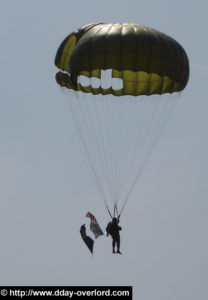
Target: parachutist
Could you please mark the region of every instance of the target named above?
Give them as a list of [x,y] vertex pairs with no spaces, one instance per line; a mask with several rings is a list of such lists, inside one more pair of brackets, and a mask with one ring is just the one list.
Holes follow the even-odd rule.
[[[98,23],[84,26],[70,33],[61,43],[56,53],[55,64],[59,70],[56,75],[56,80],[59,85],[75,92],[78,99],[70,96],[68,101],[77,131],[80,136],[89,167],[93,174],[94,184],[98,188],[101,197],[112,219],[106,228],[107,232],[112,238],[113,254],[117,245],[117,253],[121,254],[120,249],[120,236],[119,215],[116,204],[123,199],[123,203],[119,203],[121,214],[129,200],[144,167],[161,134],[167,120],[174,108],[177,97],[169,97],[169,94],[175,94],[183,91],[189,81],[189,62],[187,54],[181,45],[171,37],[155,29],[131,23]],[[89,214],[91,220],[90,228],[96,238],[103,234],[93,215]],[[80,232],[83,239],[90,251],[93,252],[93,240],[87,236],[84,224]],[[109,195],[114,203],[114,213],[110,213],[107,199]],[[111,216],[118,216],[117,220]],[[100,95],[104,96],[101,102]]]
[[[119,221],[119,218],[114,218],[113,217],[112,222],[109,222],[106,228],[107,236],[110,235],[111,235],[112,239],[112,252],[114,253],[123,254],[120,251],[120,231],[123,229],[118,225]],[[117,252],[115,252],[115,247],[117,247]]]

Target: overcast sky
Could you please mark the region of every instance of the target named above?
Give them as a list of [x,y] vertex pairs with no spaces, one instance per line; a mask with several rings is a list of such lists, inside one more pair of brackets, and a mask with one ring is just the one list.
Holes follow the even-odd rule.
[[[1,247],[0,252],[0,285],[132,285],[134,290],[134,299],[155,300],[204,300],[208,298],[208,243],[207,236],[208,220],[207,216],[208,172],[208,120],[207,116],[208,106],[207,96],[208,72],[208,22],[207,18],[208,4],[206,0],[193,1],[189,0],[130,0],[126,1],[64,0],[0,0],[0,34],[1,38],[0,59],[0,204],[1,211],[0,224]],[[57,48],[66,35],[86,24],[95,22],[129,22],[153,27],[171,36],[182,44],[188,55],[191,67],[190,80],[153,153],[136,187],[121,219],[122,233],[122,256],[111,254],[111,238],[102,237],[96,241],[95,254],[93,258],[80,238],[79,229],[81,224],[90,222],[84,217],[88,210],[95,214],[102,228],[107,224],[108,216],[90,177],[80,148],[79,141],[66,101],[54,79],[56,71],[54,60]]]

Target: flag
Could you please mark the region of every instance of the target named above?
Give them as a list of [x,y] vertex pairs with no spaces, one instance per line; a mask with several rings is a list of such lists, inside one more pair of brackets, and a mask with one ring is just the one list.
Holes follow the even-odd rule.
[[80,229],[80,233],[83,240],[92,254],[93,254],[93,252],[94,240],[90,237],[86,235],[86,229],[85,224],[83,224]]
[[86,215],[86,217],[89,217],[91,221],[90,226],[90,228],[93,233],[95,237],[96,238],[100,237],[99,236],[104,234],[97,221],[94,215],[89,212]]

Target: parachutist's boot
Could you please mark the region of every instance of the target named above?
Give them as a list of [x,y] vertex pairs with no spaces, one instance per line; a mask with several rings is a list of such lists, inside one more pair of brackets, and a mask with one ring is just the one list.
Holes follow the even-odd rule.
[[115,253],[115,249],[113,249],[112,253],[116,254]]
[[121,250],[117,250],[118,255],[119,254],[123,254],[119,251]]

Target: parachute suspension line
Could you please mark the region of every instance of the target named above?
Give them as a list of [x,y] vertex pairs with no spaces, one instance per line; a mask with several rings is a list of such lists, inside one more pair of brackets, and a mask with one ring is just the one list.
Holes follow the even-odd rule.
[[[123,139],[125,143],[124,153],[123,157],[124,163],[120,172],[119,181],[119,186],[120,194],[121,194],[126,182],[125,182],[129,177],[130,176],[126,174],[131,172],[132,167],[135,163],[134,156],[132,155],[132,151],[134,151],[135,141],[139,138],[135,138],[135,135],[138,131],[138,136],[142,135],[141,134],[141,126],[142,125],[138,126],[138,123],[136,111],[136,107],[135,98],[133,101],[129,101],[125,103],[126,105],[125,110],[127,118],[126,122],[128,122],[128,126],[126,126],[124,134],[125,137],[126,135],[126,139]],[[144,114],[141,115],[144,116]]]
[[[97,153],[99,157],[102,164],[102,168],[104,171],[104,179],[107,181],[110,175],[109,173],[108,166],[108,160],[106,157],[105,145],[103,143],[103,139],[98,137],[100,133],[102,136],[102,130],[99,130],[98,127],[100,124],[98,117],[98,111],[90,112],[90,107],[92,107],[92,111],[97,104],[99,105],[99,103],[94,103],[97,102],[90,99],[86,99],[84,102],[85,108],[83,113],[83,109],[82,111],[83,115],[83,121],[85,117],[86,117],[89,123],[87,127],[87,130],[88,134],[91,134],[91,138],[95,145],[97,150]],[[84,111],[85,113],[86,111],[86,116],[84,115]],[[80,106],[82,107],[82,102]],[[99,102],[99,99],[96,101]],[[90,104],[94,104],[92,105],[90,106]],[[94,158],[94,162],[96,161]],[[82,101],[82,100],[83,99],[79,100]]]
[[[116,158],[115,153],[116,135],[116,119],[117,117],[115,111],[114,112],[115,106],[115,102],[112,100],[116,100],[113,98],[108,100],[110,101],[109,104],[108,102],[110,111],[109,112],[110,117],[109,124],[111,124],[109,130],[110,139],[109,142],[109,148],[111,160],[111,163],[113,167],[113,175],[112,179],[113,189],[113,194],[114,212],[114,218],[115,216],[115,209],[116,193],[115,189],[116,181],[116,171],[115,173],[116,167]],[[113,160],[114,158],[114,162]]]
[[[123,126],[122,128],[122,123],[124,124],[128,124],[131,117],[130,112],[128,111],[130,107],[126,107],[126,103],[124,98],[120,103],[117,103],[118,109],[118,114],[120,118],[117,125],[119,131],[117,137],[117,147],[116,151],[117,155],[116,156],[118,169],[117,186],[117,200],[116,205],[118,205],[118,202],[120,198],[120,179],[122,175],[122,167],[124,166],[127,159],[128,140],[131,135],[131,133],[130,126]],[[121,158],[121,162],[119,162],[119,157],[118,153],[120,153]]]
[[[120,144],[121,140],[120,135],[121,130],[120,121],[120,112],[119,110],[122,105],[122,101],[118,101],[118,98],[112,95],[108,96],[102,96],[106,98],[104,98],[105,103],[104,103],[107,108],[107,122],[105,122],[105,126],[107,125],[108,130],[106,131],[105,129],[106,137],[106,142],[108,146],[107,149],[108,149],[109,157],[109,162],[112,169],[112,178],[111,182],[112,186],[112,198],[114,205],[117,203],[118,199],[118,176],[118,172],[120,164],[119,160]],[[112,70],[110,76],[111,86],[113,85],[112,80]]]
[[112,155],[111,156],[113,160],[112,159],[112,163],[114,166],[114,175],[113,179],[114,193],[113,199],[114,203],[114,209],[118,199],[118,193],[117,184],[118,176],[119,164],[118,159],[119,155],[118,155],[120,148],[119,150],[120,135],[119,116],[120,116],[119,105],[122,105],[122,103],[117,103],[115,102],[116,100],[114,96],[111,100],[111,104],[112,108],[111,110],[112,112],[111,121],[112,125],[111,134],[111,151]]
[[[179,99],[180,93],[179,96],[171,95],[170,94],[169,99],[163,99],[168,102],[165,105],[161,114],[160,119],[157,123],[153,133],[153,137],[152,141],[150,138],[150,145],[148,146],[148,150],[141,162],[132,185],[131,184],[131,188],[126,196],[125,200],[122,207],[119,215],[121,215],[133,191],[138,180],[141,175],[144,168],[148,160],[149,159],[154,148],[169,118],[169,117],[175,108],[177,103],[177,101],[175,101]],[[173,98],[175,99],[170,99]]]
[[[98,99],[93,100],[86,97],[86,99],[80,99],[79,97],[80,105],[80,110],[82,113],[82,119],[84,123],[84,128],[85,128],[89,138],[91,138],[91,143],[94,144],[94,145],[97,150],[95,154],[98,154],[97,158],[101,163],[101,169],[102,167],[100,174],[96,167],[99,167],[99,163],[96,163],[96,158],[91,156],[91,159],[93,167],[98,178],[98,174],[100,175],[99,180],[101,186],[105,186],[109,189],[110,185],[108,182],[107,186],[104,181],[109,182],[108,178],[109,178],[108,170],[107,169],[109,165],[108,161],[105,156],[106,151],[104,151],[104,144],[102,144],[102,138],[100,138],[100,130],[96,131],[99,124],[100,124],[99,119],[96,120],[96,117],[98,117],[98,114],[101,103],[98,95]],[[105,196],[105,202],[109,213],[111,216],[110,212],[108,204],[107,205],[106,194]],[[96,106],[97,105],[98,106],[98,110],[93,111]],[[104,177],[102,181],[102,178],[102,174],[104,174]],[[86,147],[88,148],[88,143],[86,143]],[[103,188],[102,189],[104,194],[105,194]],[[89,157],[90,155],[90,150],[89,152]],[[90,111],[90,107],[91,109],[92,111]],[[94,124],[93,122],[94,119]]]
[[[114,121],[115,121],[114,125],[115,129],[114,146],[115,167],[116,170],[119,170],[118,154],[121,148],[120,141],[121,143],[121,126],[119,126],[119,118],[120,112],[121,111],[117,112],[117,107],[115,107],[116,111]],[[114,208],[116,209],[119,198],[118,183],[118,178],[119,172],[116,177],[115,175],[115,191]],[[119,110],[120,108],[120,106],[115,104],[119,104],[118,103],[114,103],[114,106],[119,106],[118,107]],[[116,101],[116,99],[112,99],[115,101]],[[121,103],[120,103],[121,105],[123,104]]]
[[108,212],[111,218],[113,218],[111,213],[107,205],[106,207]]
[[[132,125],[133,130],[131,131],[135,131],[137,133],[133,140],[135,140],[134,147],[132,147],[131,156],[127,165],[128,166],[129,164],[129,168],[126,169],[127,177],[128,178],[133,175],[133,171],[136,167],[141,167],[141,163],[138,159],[138,157],[142,159],[142,156],[143,148],[145,148],[145,141],[147,137],[148,129],[146,125],[146,121],[144,117],[146,116],[146,113],[143,111],[145,106],[148,106],[148,104],[147,99],[141,99],[141,101],[139,100],[138,99],[139,103],[135,101],[135,110],[134,110],[136,114],[138,113],[138,118],[141,123],[138,127],[137,129],[135,125]],[[137,110],[139,105],[139,113]],[[144,101],[147,102],[147,103],[144,103]],[[142,126],[140,125],[142,124],[144,125]]]
[[119,174],[119,190],[120,192],[119,199],[121,199],[122,193],[126,185],[126,182],[129,181],[132,176],[132,170],[135,166],[136,159],[138,154],[138,148],[137,144],[139,144],[144,130],[142,123],[145,116],[143,99],[129,99],[129,96],[123,103],[124,108],[123,111],[126,118],[125,123],[128,125],[123,128],[124,131],[123,136],[124,147],[122,152],[123,156],[123,160],[124,162],[121,167]]
[[118,213],[118,209],[116,204],[114,204],[114,208],[113,217],[116,218],[114,217],[119,218],[120,216]]
[[113,216],[115,219],[115,207],[116,207],[114,203],[114,209]]
[[[115,97],[112,101],[111,97],[101,95],[101,100],[97,95],[91,97],[96,99],[90,102],[93,102],[92,109],[94,111],[90,120],[94,120],[94,125],[92,121],[91,123],[93,126],[94,135],[97,139],[97,144],[99,144],[102,151],[99,152],[103,154],[103,168],[105,172],[103,174],[103,170],[99,173],[104,175],[106,184],[107,182],[107,188],[110,189],[110,196],[115,204],[117,197],[116,188],[116,181],[117,175],[115,171],[115,160],[111,159],[116,157],[114,147],[117,135],[116,130],[115,132],[117,120],[116,122],[117,114],[116,108]],[[112,70],[101,70],[101,77],[100,86],[105,89],[112,85]],[[92,77],[91,80],[91,86],[92,84]]]
[[[140,154],[142,158],[140,162],[140,166],[134,180],[130,190],[126,197],[126,201],[125,199],[120,215],[122,213],[125,206],[138,180],[148,159],[150,156],[154,147],[154,143],[153,143],[149,145],[149,142],[151,142],[151,137],[154,141],[154,133],[152,133],[150,139],[150,141],[147,140],[146,143],[149,146],[144,146]],[[144,136],[148,135],[148,129],[153,121],[154,115],[156,112],[152,111],[150,115],[150,119],[148,123],[148,128],[146,128],[145,129],[145,133],[143,133],[143,137],[146,137]],[[142,142],[140,142],[139,145],[140,148],[142,146]],[[160,119],[157,125],[159,128],[160,121]],[[155,140],[156,143],[157,139],[157,137]],[[146,153],[141,153],[144,152],[145,152],[146,149]],[[143,141],[142,137],[141,140],[142,141]],[[136,146],[135,150],[137,148]],[[135,165],[137,165],[136,162]]]
[[[112,159],[113,155],[112,147],[113,139],[113,130],[112,126],[113,114],[112,103],[108,101],[108,98],[104,99],[102,95],[101,103],[103,106],[101,111],[100,109],[100,114],[99,118],[102,122],[98,122],[100,126],[102,134],[102,139],[103,143],[105,146],[105,151],[107,158],[106,162],[109,168],[109,170],[108,183],[111,188],[111,195],[113,203],[115,202],[114,181],[115,183],[115,172],[113,163]],[[109,144],[109,140],[111,141]]]
[[102,99],[101,101],[103,106],[101,111],[100,109],[100,115],[99,120],[101,120],[101,122],[99,122],[102,134],[102,139],[105,146],[105,151],[107,158],[107,164],[109,168],[109,175],[111,176],[107,176],[108,184],[111,187],[110,192],[110,197],[112,198],[112,202],[115,203],[115,197],[116,199],[115,190],[115,164],[113,160],[114,155],[113,146],[114,142],[115,142],[113,121],[115,116],[114,117],[113,107],[112,107],[114,103],[110,101],[109,102],[108,96],[105,100],[102,95]]
[[[107,113],[107,122],[104,123],[108,130],[105,128],[104,132],[106,133],[106,144],[108,145],[107,150],[110,155],[110,159],[108,163],[112,166],[113,171],[113,177],[111,183],[114,189],[112,197],[114,204],[118,205],[118,200],[120,200],[120,187],[125,183],[124,179],[120,184],[120,178],[122,177],[122,173],[123,166],[126,162],[128,157],[129,147],[132,143],[133,138],[135,134],[135,130],[132,130],[132,126],[128,126],[131,124],[131,120],[137,119],[132,117],[135,113],[133,104],[135,100],[131,101],[130,106],[128,101],[127,101],[123,97],[120,102],[115,96],[111,96],[104,100],[104,106],[110,109]],[[103,116],[106,114],[102,112]],[[136,128],[136,124],[134,127]]]
[[144,110],[146,105],[147,107],[147,112],[145,111],[143,115],[147,118],[142,118],[142,122],[143,126],[140,126],[141,130],[138,135],[139,136],[135,138],[136,143],[134,148],[132,149],[133,151],[132,155],[133,159],[131,162],[132,162],[131,169],[129,167],[129,173],[128,178],[132,174],[134,175],[135,170],[137,170],[136,166],[138,166],[140,170],[142,166],[142,161],[145,160],[146,153],[148,152],[149,147],[151,140],[154,136],[155,135],[151,132],[151,128],[153,128],[154,123],[153,123],[155,115],[156,115],[159,109],[159,105],[152,105],[155,103],[149,103],[151,102],[150,98],[146,99],[143,100],[148,102],[146,103],[142,103],[144,108]]
[[[120,123],[119,122],[118,126],[120,129],[120,136],[118,136],[118,153],[116,157],[118,161],[118,168],[117,189],[117,193],[118,191],[116,204],[118,207],[118,201],[121,201],[120,197],[122,188],[125,183],[127,178],[125,172],[127,164],[128,166],[129,156],[129,151],[133,145],[132,140],[133,142],[133,136],[135,135],[134,126],[132,125],[134,121],[134,108],[133,101],[127,101],[130,99],[122,99],[122,103],[121,101],[118,105],[117,103],[119,109]],[[119,165],[119,162],[119,161],[121,157],[121,161]]]
[[[118,186],[118,175],[120,174],[120,170],[122,165],[120,162],[119,158],[121,150],[121,145],[125,140],[123,137],[121,127],[121,122],[125,120],[124,115],[126,118],[123,101],[118,101],[117,97],[111,96],[102,96],[101,104],[103,105],[102,110],[97,110],[97,112],[100,112],[100,115],[94,114],[98,117],[96,125],[101,127],[99,128],[102,130],[98,130],[101,136],[103,132],[103,136],[101,138],[101,142],[103,143],[104,151],[107,157],[107,164],[110,170],[110,178],[108,175],[108,183],[111,188],[111,195],[113,203],[117,205],[119,197]],[[123,113],[123,115],[120,114]]]
[[115,205],[116,210],[117,218],[120,219],[120,214],[119,216],[117,205]]
[[[117,154],[118,148],[117,148],[119,136],[118,116],[116,101],[115,97],[114,96],[109,98],[110,102],[109,108],[110,107],[112,106],[111,113],[112,130],[110,131],[111,133],[112,147],[111,151],[112,155],[111,157],[115,159],[114,165],[113,187],[114,187],[113,194],[114,212],[114,216],[115,218],[116,208],[116,204],[118,200],[118,195],[116,182],[117,180],[117,174],[116,170],[118,170],[118,163]],[[113,82],[112,73],[112,69],[110,75],[111,81],[111,87],[113,87]],[[113,160],[111,163],[113,167]]]
[[[115,215],[119,216],[118,209],[118,200],[123,204],[120,211],[121,215],[140,176],[146,163],[149,158],[156,143],[169,116],[173,109],[173,105],[177,101],[167,101],[167,99],[163,99],[155,101],[149,97],[136,99],[122,98],[122,101],[117,101],[116,97],[112,96],[108,97],[101,96],[101,99],[97,97],[90,99],[86,97],[84,99],[82,94],[81,100],[77,91],[77,99],[67,101],[78,132],[81,139],[82,148],[88,161],[87,165],[95,182],[95,186],[98,190],[110,216]],[[113,214],[111,214],[108,203],[109,195],[112,199],[114,204],[113,210]],[[110,195],[106,194],[109,189]],[[92,149],[96,153],[91,153]],[[131,181],[131,185],[127,184]]]
[[104,111],[101,112],[103,119],[102,126],[103,124],[103,133],[104,141],[106,145],[106,152],[108,155],[108,164],[111,171],[111,178],[109,178],[109,183],[111,186],[111,192],[112,202],[115,204],[117,200],[116,182],[117,178],[117,158],[116,147],[118,136],[118,124],[117,126],[118,120],[117,122],[118,114],[117,107],[118,103],[115,102],[115,97],[110,96],[103,98],[103,102],[104,108],[103,106]]
[[[73,101],[73,98],[72,100],[67,97],[67,103],[69,107],[71,113],[75,126],[80,137],[80,141],[84,151],[85,155],[84,155],[87,159],[89,163],[89,166],[86,164],[89,168],[90,165],[90,172],[95,180],[96,185],[95,185],[101,196],[101,200],[102,199],[109,214],[112,218],[108,205],[103,189],[94,167],[93,163],[89,154],[88,148],[85,141],[82,128],[79,124],[79,123],[76,117],[75,116],[75,112],[73,107],[73,103],[70,101]],[[78,100],[78,93],[74,93]],[[75,105],[77,104],[76,102]]]
[[[112,108],[112,104],[101,96],[101,99],[96,99],[96,106],[94,103],[94,112],[93,117],[95,120],[95,127],[97,130],[97,135],[99,139],[99,141],[105,157],[105,167],[108,171],[105,175],[105,180],[107,183],[107,188],[110,188],[110,196],[112,199],[114,204],[115,200],[114,184],[115,180],[114,178],[115,176],[115,171],[113,166],[112,153],[112,147],[111,147],[113,139],[112,126],[113,115]],[[109,142],[109,137],[111,142],[110,144]]]

